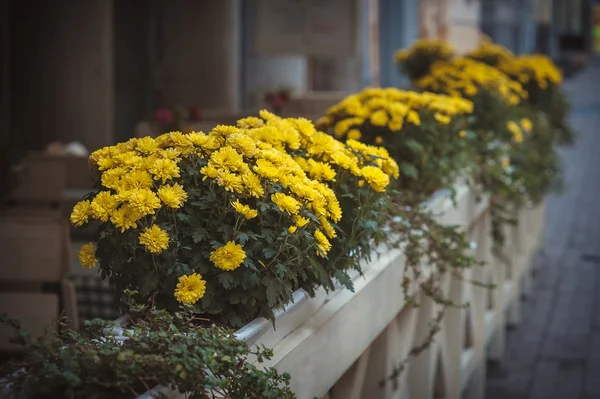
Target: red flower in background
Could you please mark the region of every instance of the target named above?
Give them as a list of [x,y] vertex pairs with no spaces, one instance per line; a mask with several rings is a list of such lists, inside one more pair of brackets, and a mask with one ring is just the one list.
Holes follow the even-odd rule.
[[189,119],[194,122],[199,122],[201,119],[201,113],[198,107],[194,105],[193,105],[189,107]]
[[270,104],[275,110],[279,110],[282,108],[286,101],[279,96],[275,96],[275,97],[270,103]]
[[167,126],[172,124],[174,121],[174,114],[172,110],[167,108],[162,108],[158,110],[157,109],[155,116],[155,118],[156,122],[163,126]]
[[284,103],[290,100],[290,95],[288,91],[286,90],[281,90],[278,94],[280,95],[278,96],[281,100]]
[[285,104],[290,100],[290,94],[288,90],[279,90],[275,92],[267,92],[264,98],[266,102],[270,105],[275,112],[280,112]]

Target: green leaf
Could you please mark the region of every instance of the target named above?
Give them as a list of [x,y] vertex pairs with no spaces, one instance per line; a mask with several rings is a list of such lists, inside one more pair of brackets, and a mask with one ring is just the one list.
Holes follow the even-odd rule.
[[190,215],[187,214],[182,212],[178,212],[177,214],[177,218],[181,221],[189,222],[190,218]]
[[266,286],[266,291],[267,299],[269,306],[273,307],[278,303],[279,289],[281,282],[273,277],[267,276],[262,279],[263,284]]
[[233,283],[233,276],[228,272],[221,272],[218,277],[218,281],[222,284],[225,289],[229,289],[231,286],[232,281]]
[[275,256],[277,252],[274,248],[270,247],[266,247],[262,249],[262,251],[266,259],[270,259],[274,257]]
[[248,234],[241,232],[237,234],[237,239],[242,245],[246,243],[247,242],[249,238]]
[[413,139],[407,139],[405,142],[406,145],[413,151],[418,153],[423,151],[423,147],[420,143]]
[[411,164],[409,164],[405,162],[401,162],[400,167],[401,171],[403,174],[416,179],[418,176],[418,170]]
[[198,243],[204,240],[204,239],[207,235],[207,230],[203,228],[197,228],[192,235],[192,239],[194,243]]
[[276,264],[274,269],[277,276],[281,278],[284,278],[288,272],[289,271],[287,267],[283,264],[281,263],[277,263],[279,264]]

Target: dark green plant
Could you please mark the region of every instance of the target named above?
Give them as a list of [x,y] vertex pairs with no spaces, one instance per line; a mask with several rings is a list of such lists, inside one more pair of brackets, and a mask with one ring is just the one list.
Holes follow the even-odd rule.
[[0,385],[10,390],[8,398],[31,399],[59,398],[82,399],[132,399],[157,386],[163,386],[188,394],[190,398],[296,398],[288,386],[290,377],[271,368],[262,370],[250,363],[249,356],[255,356],[259,363],[271,357],[272,351],[263,347],[252,351],[229,330],[215,326],[200,326],[191,307],[172,313],[130,303],[130,322],[122,338],[112,333],[116,323],[96,319],[88,322],[81,333],[70,330],[65,319],[60,318],[58,333],[48,329],[42,338],[31,338],[18,321],[4,314],[0,315],[0,321],[16,329],[14,343],[22,345],[25,353],[20,359],[3,365],[1,371],[6,377]]
[[[353,282],[347,271],[351,269],[361,272],[360,265],[362,261],[369,260],[377,244],[383,240],[384,236],[381,225],[385,223],[384,211],[390,198],[387,190],[393,180],[397,178],[399,171],[396,163],[383,147],[369,146],[354,140],[349,140],[344,143],[325,133],[316,130],[311,122],[303,118],[281,118],[265,111],[260,111],[261,118],[251,117],[237,121],[240,126],[253,127],[251,133],[255,138],[272,144],[290,154],[309,176],[328,185],[337,195],[343,217],[334,228],[323,220],[321,226],[332,246],[326,258],[312,260],[306,257],[305,262],[316,262],[313,268],[317,272],[307,273],[301,277],[300,286],[310,294],[314,294],[316,288],[321,286],[328,290],[333,290],[335,280],[347,289],[353,290]],[[271,129],[286,131],[286,135],[274,136]]]
[[457,179],[464,175],[464,169],[472,163],[472,149],[464,138],[473,104],[468,100],[430,93],[418,93],[390,88],[367,88],[359,93],[349,96],[339,103],[330,108],[318,123],[318,127],[341,139],[356,139],[368,145],[379,145],[384,147],[392,158],[399,164],[400,176],[392,186],[398,190],[421,194],[415,198],[417,204],[426,199],[435,191],[443,188],[453,190]]
[[436,61],[445,60],[449,60],[455,55],[455,49],[442,40],[432,39],[421,39],[415,41],[409,49],[401,49],[396,52],[394,56],[395,63],[399,65],[401,71],[412,80],[417,79],[427,74],[430,68]]

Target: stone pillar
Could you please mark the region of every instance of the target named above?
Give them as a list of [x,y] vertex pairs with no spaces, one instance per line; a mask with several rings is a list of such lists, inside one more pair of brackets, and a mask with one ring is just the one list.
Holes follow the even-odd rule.
[[112,1],[102,0],[62,0],[50,2],[41,2],[33,0],[11,1],[12,32],[11,41],[11,104],[12,134],[26,142],[28,147],[40,148],[51,141],[80,141],[91,150],[113,142],[113,110]]
[[163,30],[162,45],[163,53],[157,61],[155,83],[159,98],[159,104],[164,106],[183,105],[196,105],[201,108],[235,110],[239,107],[240,35],[240,0],[199,1],[193,0],[170,0],[164,2],[163,14],[159,16]]

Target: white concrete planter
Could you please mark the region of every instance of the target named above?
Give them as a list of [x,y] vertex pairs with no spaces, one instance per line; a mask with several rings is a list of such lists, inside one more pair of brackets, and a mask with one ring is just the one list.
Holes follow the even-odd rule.
[[[300,290],[294,294],[294,302],[276,313],[276,331],[266,319],[256,319],[236,332],[237,336],[251,345],[260,343],[274,349],[274,358],[265,365],[292,374],[291,387],[300,399],[404,398],[428,399],[440,396],[448,399],[459,398],[467,386],[472,398],[483,398],[486,357],[499,358],[503,354],[505,324],[518,322],[521,289],[527,286],[532,260],[539,246],[543,229],[543,207],[519,211],[519,227],[506,228],[508,264],[502,262],[491,255],[490,218],[487,199],[477,200],[475,194],[464,185],[457,189],[457,207],[446,195],[435,198],[427,205],[439,215],[439,222],[461,226],[469,233],[476,256],[487,265],[467,271],[464,279],[496,284],[496,289],[491,290],[451,277],[445,279],[445,293],[456,303],[470,303],[469,309],[452,308],[448,310],[433,345],[412,360],[397,382],[381,386],[380,382],[392,373],[394,366],[404,359],[412,347],[419,344],[429,331],[429,323],[435,316],[438,306],[427,297],[417,292],[420,304],[419,308],[407,307],[401,287],[404,270],[404,258],[401,251],[381,248],[379,257],[363,267],[364,277],[355,276],[355,292],[341,289],[327,294],[321,289],[313,299]],[[181,394],[169,392],[171,398],[184,398]],[[148,393],[138,398],[151,399]],[[168,394],[167,388],[157,388]]]

